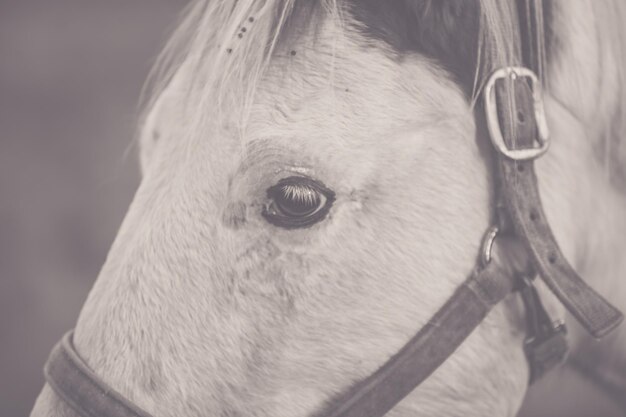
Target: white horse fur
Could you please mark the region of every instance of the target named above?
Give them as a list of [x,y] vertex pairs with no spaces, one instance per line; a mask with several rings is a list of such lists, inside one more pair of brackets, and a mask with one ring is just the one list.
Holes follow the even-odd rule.
[[[335,395],[376,370],[421,328],[474,268],[481,236],[490,223],[492,174],[485,150],[477,147],[472,102],[436,63],[415,53],[396,59],[386,43],[365,37],[338,2],[329,1],[311,8],[305,18],[315,23],[301,26],[293,2],[240,0],[234,7],[230,1],[197,1],[165,52],[170,62],[162,72],[159,92],[149,107],[141,135],[143,180],[75,329],[75,345],[88,364],[110,385],[154,416],[310,416]],[[564,253],[583,277],[622,310],[626,310],[626,188],[620,178],[626,158],[626,128],[626,54],[624,50],[626,7],[619,0],[554,0],[553,32],[558,44],[546,70],[546,107],[554,145],[536,164],[545,210]],[[523,352],[525,322],[518,296],[513,295],[495,308],[452,357],[423,384],[390,412],[389,416],[514,416],[527,391],[528,365]],[[338,195],[327,219],[309,228],[285,230],[268,223],[260,214],[269,187],[288,175],[306,175],[319,180]],[[514,23],[508,2],[486,0],[481,2],[481,56],[488,64],[478,72],[477,87],[489,70],[511,59]],[[593,352],[596,370],[626,371],[626,332],[624,328],[604,342],[592,344],[568,317],[575,352]],[[74,416],[46,385],[35,406],[32,417]],[[554,318],[566,318],[564,310],[544,287],[539,288]],[[243,21],[248,30],[240,40],[237,36]]]

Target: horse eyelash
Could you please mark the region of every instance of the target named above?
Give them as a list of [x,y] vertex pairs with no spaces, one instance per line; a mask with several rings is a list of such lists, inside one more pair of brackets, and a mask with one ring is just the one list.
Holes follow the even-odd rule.
[[316,203],[317,197],[315,191],[310,188],[305,186],[295,185],[287,184],[289,185],[284,185],[281,189],[285,196],[289,198],[294,199],[300,202],[304,202],[310,204]]

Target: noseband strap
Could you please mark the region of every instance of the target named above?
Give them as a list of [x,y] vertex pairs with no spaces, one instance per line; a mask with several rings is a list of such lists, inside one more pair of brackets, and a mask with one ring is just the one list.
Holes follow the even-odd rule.
[[[456,291],[453,295],[407,344],[379,370],[355,386],[347,393],[333,402],[334,408],[326,410],[319,416],[332,417],[351,417],[382,416],[423,381],[444,362],[482,321],[490,310],[512,291],[515,280],[514,276],[507,272],[494,261],[474,272]],[[72,340],[73,332],[68,332],[54,348],[44,368],[46,380],[57,394],[81,416],[88,417],[151,417],[112,388],[93,372],[76,351]]]
[[142,410],[113,389],[94,373],[75,350],[72,338],[74,331],[70,331],[59,341],[52,351],[44,368],[44,374],[48,383],[54,391],[58,395],[82,417],[150,417],[150,415]]
[[351,388],[348,392],[333,400],[328,409],[317,415],[321,417],[374,417],[383,416],[414,389],[431,375],[461,344],[482,321],[490,310],[511,292],[516,278],[495,263],[491,262],[483,269],[474,272],[456,291],[452,296],[404,347],[377,371]]

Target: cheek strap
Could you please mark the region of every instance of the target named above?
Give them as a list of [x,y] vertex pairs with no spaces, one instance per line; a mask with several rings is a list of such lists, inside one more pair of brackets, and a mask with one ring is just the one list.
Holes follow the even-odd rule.
[[[623,319],[622,313],[586,284],[570,265],[562,253],[545,216],[540,198],[533,161],[539,154],[525,159],[523,152],[536,151],[542,148],[547,149],[547,132],[542,107],[540,88],[535,78],[521,73],[521,69],[511,68],[505,75],[492,77],[493,90],[486,89],[485,95],[495,95],[497,115],[487,109],[487,120],[491,138],[502,136],[506,150],[502,152],[499,146],[495,146],[496,154],[497,206],[509,225],[510,230],[525,246],[535,270],[551,291],[584,328],[596,339],[604,336],[620,324]],[[493,132],[494,125],[501,126],[501,132]],[[489,120],[497,116],[497,124]]]

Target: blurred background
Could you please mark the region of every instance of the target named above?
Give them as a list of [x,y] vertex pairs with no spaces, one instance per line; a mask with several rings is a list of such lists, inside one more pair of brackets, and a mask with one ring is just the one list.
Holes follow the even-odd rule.
[[29,414],[36,395],[43,385],[42,366],[54,342],[74,324],[87,293],[96,277],[138,183],[138,172],[135,149],[132,144],[136,120],[138,98],[144,79],[186,0],[0,0],[0,417],[24,416]]
[[[73,326],[87,293],[96,277],[138,183],[138,169],[133,141],[138,99],[144,79],[186,0],[0,0],[0,417],[27,416],[43,383],[42,367],[51,348],[64,332]],[[523,412],[523,416],[615,416],[624,415],[599,392],[568,369],[562,371],[571,386],[560,395],[546,398],[541,387],[552,384],[566,385],[552,377],[533,390]]]

